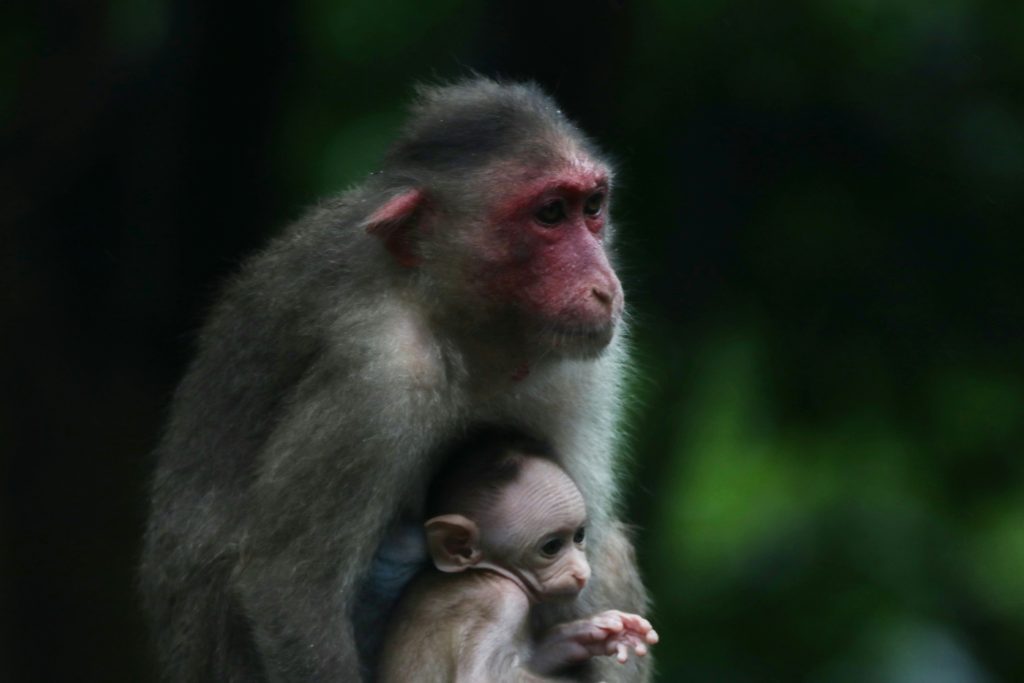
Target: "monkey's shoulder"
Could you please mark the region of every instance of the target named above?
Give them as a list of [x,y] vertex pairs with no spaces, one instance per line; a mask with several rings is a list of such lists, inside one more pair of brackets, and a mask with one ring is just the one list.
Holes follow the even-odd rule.
[[446,383],[446,368],[442,347],[424,316],[411,305],[399,303],[381,306],[380,315],[381,338],[385,340],[383,348],[379,348],[380,358],[392,368],[396,375],[403,378],[411,388],[426,389],[437,389]]

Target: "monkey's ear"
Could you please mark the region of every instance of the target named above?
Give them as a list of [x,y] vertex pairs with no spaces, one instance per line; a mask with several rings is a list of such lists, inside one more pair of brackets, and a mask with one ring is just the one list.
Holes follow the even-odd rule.
[[476,523],[461,515],[449,514],[432,518],[425,523],[428,546],[435,565],[441,571],[451,573],[463,571],[478,563],[483,557],[479,545],[479,532]]
[[414,248],[416,220],[426,203],[426,196],[423,190],[416,188],[405,190],[394,196],[374,211],[364,222],[365,229],[370,234],[378,236],[399,265],[412,268],[420,264],[420,258]]

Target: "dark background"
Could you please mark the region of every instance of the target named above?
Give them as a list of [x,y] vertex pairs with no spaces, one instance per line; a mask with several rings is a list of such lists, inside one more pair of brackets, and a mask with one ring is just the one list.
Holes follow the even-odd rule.
[[626,515],[638,524],[641,562],[655,596],[661,681],[984,682],[1024,680],[1024,319],[1021,230],[1024,194],[1024,3],[941,0],[456,2],[307,0],[232,4],[210,0],[75,2],[0,4],[0,389],[4,402],[0,422],[0,679],[12,681],[145,681],[153,679],[133,585],[150,458],[170,396],[214,291],[239,261],[317,198],[359,181],[376,163],[401,120],[414,83],[463,75],[469,70],[538,81],[619,160],[618,214],[637,360],[626,446],[632,457]]

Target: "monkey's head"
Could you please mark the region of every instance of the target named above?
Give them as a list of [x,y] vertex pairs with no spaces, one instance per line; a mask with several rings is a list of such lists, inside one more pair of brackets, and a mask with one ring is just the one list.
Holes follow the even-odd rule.
[[578,596],[591,574],[585,551],[585,505],[579,489],[561,468],[548,459],[511,452],[492,461],[478,462],[467,473],[457,474],[448,482],[437,508],[447,513],[434,516],[426,522],[428,544],[435,566],[443,572],[459,572],[471,569],[484,569],[503,575],[517,583],[534,600],[566,599]]
[[381,178],[387,199],[367,218],[366,229],[379,238],[393,263],[433,306],[435,312],[498,344],[503,341],[543,353],[589,356],[599,353],[611,340],[623,311],[623,291],[609,258],[612,171],[593,146],[541,91],[532,85],[504,85],[479,79],[455,85],[422,90],[408,126],[389,154]]

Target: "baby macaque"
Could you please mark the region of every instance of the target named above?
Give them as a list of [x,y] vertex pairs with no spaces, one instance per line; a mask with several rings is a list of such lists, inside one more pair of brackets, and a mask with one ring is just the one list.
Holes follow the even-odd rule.
[[440,475],[427,510],[432,516],[425,524],[427,543],[436,571],[428,570],[412,583],[392,617],[380,661],[378,680],[382,683],[435,682],[518,682],[558,680],[559,675],[594,657],[611,656],[625,664],[631,650],[642,657],[659,638],[649,622],[641,616],[610,610],[592,617],[558,625],[541,635],[531,632],[530,615],[533,606],[543,602],[575,599],[586,586],[591,571],[586,555],[586,509],[581,492],[563,469],[551,460],[537,455],[541,448],[506,447],[497,454],[472,454]]

